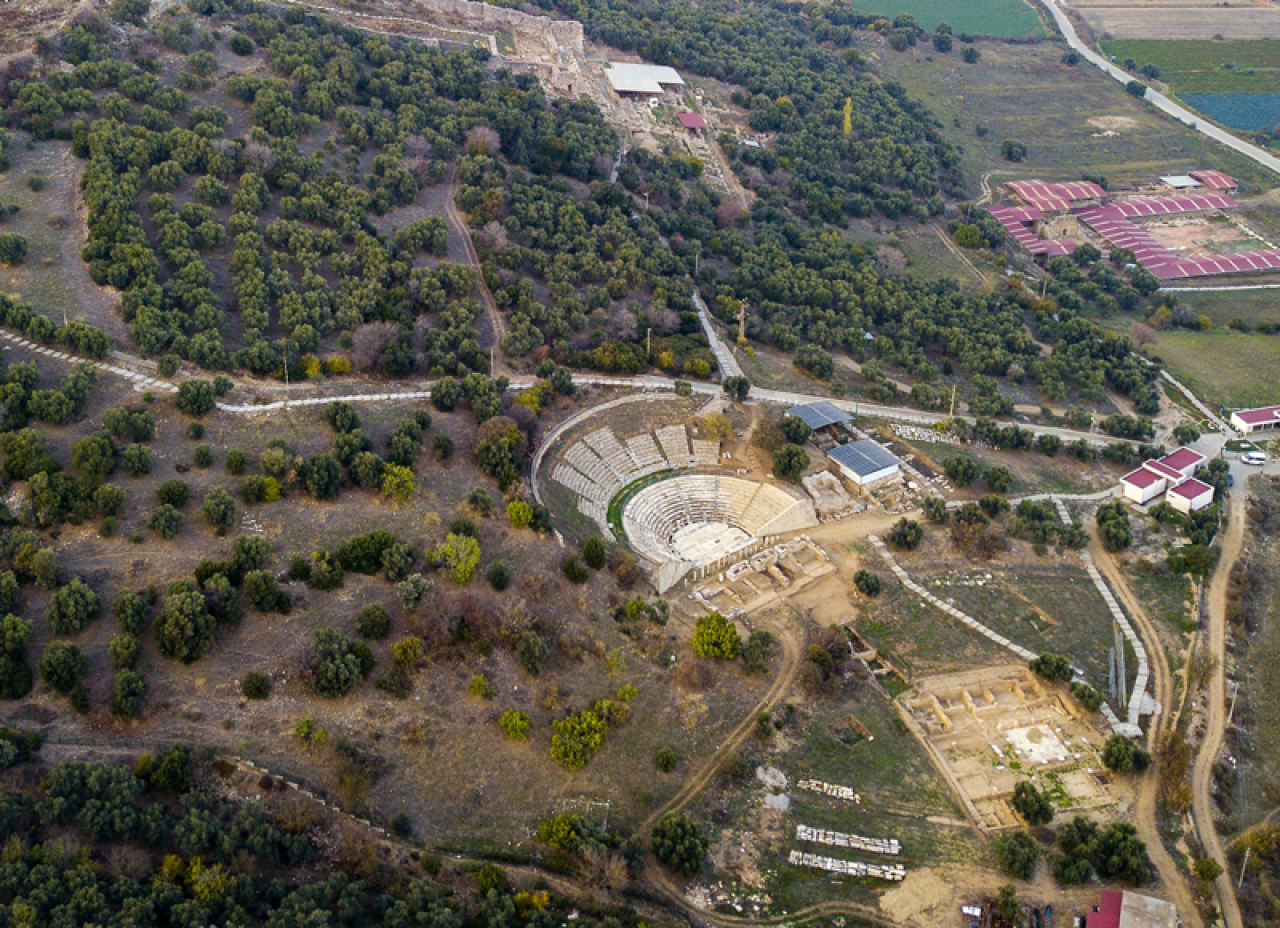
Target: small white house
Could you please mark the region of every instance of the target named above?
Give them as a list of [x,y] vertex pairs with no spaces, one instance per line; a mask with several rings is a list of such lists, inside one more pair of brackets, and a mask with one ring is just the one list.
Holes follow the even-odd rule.
[[1214,495],[1214,488],[1199,480],[1193,478],[1185,481],[1170,489],[1166,495],[1166,499],[1174,509],[1185,514],[1203,509],[1212,504]]
[[1121,483],[1124,497],[1140,505],[1145,505],[1165,491],[1169,479],[1144,466],[1122,476]]

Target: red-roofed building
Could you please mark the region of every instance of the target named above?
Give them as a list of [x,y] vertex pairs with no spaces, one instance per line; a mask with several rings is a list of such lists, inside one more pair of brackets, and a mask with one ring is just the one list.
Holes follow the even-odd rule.
[[1237,180],[1224,173],[1214,170],[1190,171],[1189,176],[1195,179],[1208,188],[1219,190],[1235,190],[1238,186]]
[[1280,427],[1280,406],[1273,406],[1250,409],[1239,410],[1231,414],[1231,426],[1242,434],[1249,434],[1259,431],[1273,430]]
[[1200,510],[1210,505],[1213,501],[1214,491],[1213,487],[1199,480],[1192,478],[1181,483],[1169,490],[1166,497],[1171,506],[1180,512],[1187,513]]
[[1086,916],[1086,928],[1176,928],[1178,921],[1177,908],[1170,902],[1138,893],[1103,890],[1096,910]]
[[1066,210],[1081,202],[1098,201],[1105,197],[1106,193],[1099,185],[1087,181],[1056,183],[1051,183],[1035,180],[1013,181],[1004,185],[1017,197],[1028,205],[1050,211]]
[[1123,496],[1143,506],[1166,490],[1168,482],[1166,478],[1143,466],[1121,477]]
[[1173,251],[1134,220],[1164,216],[1233,210],[1240,205],[1228,194],[1237,188],[1235,179],[1218,171],[1202,171],[1164,180],[1184,182],[1187,189],[1170,196],[1138,196],[1107,201],[1107,192],[1093,182],[1010,181],[1001,188],[1020,203],[1017,207],[993,205],[988,211],[1005,227],[1016,244],[1041,261],[1073,252],[1079,241],[1097,242],[1095,235],[1112,247],[1132,250],[1136,262],[1160,281],[1280,270],[1280,249],[1274,248],[1251,251],[1187,256]]
[[702,130],[708,128],[708,124],[705,118],[700,114],[689,112],[686,112],[677,114],[677,120],[685,129],[692,130]]
[[1100,897],[1100,901],[1096,911],[1088,914],[1086,921],[1086,928],[1119,928],[1124,893],[1116,891],[1102,890]]
[[1185,476],[1178,470],[1166,465],[1160,460],[1150,460],[1144,463],[1143,467],[1170,481],[1172,483],[1180,482]]
[[[1164,493],[1166,501],[1183,512],[1194,511],[1209,505],[1213,499],[1213,488],[1191,477],[1205,459],[1203,455],[1191,448],[1183,446],[1161,458],[1145,461],[1140,467],[1121,477],[1121,491],[1124,498],[1144,506]],[[1195,485],[1179,495],[1180,488],[1189,484]]]
[[1180,473],[1184,478],[1191,477],[1195,471],[1205,459],[1203,455],[1191,448],[1184,446],[1159,459],[1159,463]]

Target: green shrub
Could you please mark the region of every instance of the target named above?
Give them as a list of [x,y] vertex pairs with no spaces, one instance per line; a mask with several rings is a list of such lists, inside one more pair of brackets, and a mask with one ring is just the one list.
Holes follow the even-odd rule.
[[1014,809],[1033,827],[1045,824],[1052,820],[1054,813],[1054,808],[1047,795],[1028,781],[1019,781],[1015,786],[1014,792],[1011,802]]
[[265,700],[270,696],[272,685],[268,674],[256,671],[252,671],[245,674],[241,681],[241,692],[246,699]]
[[361,642],[353,642],[335,628],[321,628],[314,631],[311,652],[311,688],[324,697],[335,698],[346,695],[358,688],[374,667],[374,658],[368,647]]
[[117,673],[112,685],[111,706],[114,713],[124,718],[135,718],[140,714],[143,700],[147,692],[148,688],[145,678],[138,672],[128,669],[122,669]]
[[88,666],[87,659],[79,647],[69,642],[55,641],[48,645],[41,657],[39,664],[39,672],[42,680],[54,690],[65,695],[71,692],[77,687],[87,672]]
[[690,878],[697,876],[706,864],[709,842],[699,826],[685,814],[672,814],[664,817],[654,828],[652,834],[652,848],[657,859],[683,877]]
[[390,634],[392,622],[390,614],[384,605],[376,603],[364,606],[357,615],[356,624],[357,631],[362,637],[373,640],[383,640]]
[[113,637],[108,648],[108,653],[114,668],[122,670],[133,669],[138,661],[141,651],[140,641],[136,636],[126,633],[122,633]]
[[594,755],[603,745],[607,732],[607,722],[593,710],[583,710],[551,723],[554,731],[549,753],[552,759],[571,771],[577,771],[587,764]]
[[873,597],[878,596],[882,590],[882,581],[876,573],[866,569],[856,571],[853,578],[856,588],[865,595]]
[[505,732],[510,740],[522,741],[527,739],[530,723],[527,713],[517,710],[506,710],[499,718],[498,722]]
[[604,567],[607,562],[607,552],[602,540],[598,537],[593,536],[585,542],[582,551],[582,558],[588,567],[598,570]]
[[731,659],[737,657],[742,647],[742,641],[736,629],[731,622],[718,612],[713,612],[697,620],[691,643],[694,653],[701,657],[708,658]]
[[1045,652],[1030,662],[1029,666],[1033,673],[1049,682],[1062,683],[1070,681],[1075,674],[1069,659],[1062,655],[1050,652]]
[[581,562],[576,555],[571,554],[566,557],[562,563],[562,569],[566,578],[575,584],[583,584],[588,580],[589,574],[587,569]]
[[994,847],[1000,868],[1008,876],[1027,881],[1032,880],[1039,855],[1039,848],[1033,837],[1027,831],[1017,831],[995,838]]

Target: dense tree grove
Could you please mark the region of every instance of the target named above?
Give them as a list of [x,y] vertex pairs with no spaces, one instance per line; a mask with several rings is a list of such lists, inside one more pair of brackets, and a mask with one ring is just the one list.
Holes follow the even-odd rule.
[[[94,762],[66,762],[47,769],[27,790],[10,790],[0,800],[0,838],[9,850],[0,866],[5,913],[14,925],[370,925],[451,927],[465,924],[555,926],[569,913],[543,897],[532,905],[508,892],[501,877],[479,894],[461,893],[379,859],[370,845],[359,841],[332,850],[303,819],[278,819],[262,804],[223,800],[193,787],[194,763],[184,747],[140,758],[133,769]],[[29,765],[41,746],[39,737],[3,728],[0,737],[11,763]],[[639,859],[643,849],[583,825],[571,830],[574,849],[585,843],[618,848],[630,859]],[[598,914],[582,913],[583,925],[601,925]],[[637,923],[632,918],[603,920],[616,928]],[[126,870],[112,864],[126,855],[137,861]],[[75,854],[59,850],[67,839],[75,842]]]
[[[466,376],[489,366],[475,334],[483,311],[476,286],[489,287],[507,321],[503,352],[624,374],[655,367],[677,376],[707,377],[716,369],[693,307],[694,285],[726,321],[749,301],[749,337],[790,351],[816,378],[831,376],[833,350],[898,366],[918,380],[918,402],[937,408],[936,378],[953,372],[1019,379],[1056,401],[1070,394],[1100,400],[1107,386],[1129,395],[1149,415],[1154,373],[1131,358],[1128,338],[1102,335],[1082,314],[1104,302],[1131,304],[1150,284],[1093,262],[1055,261],[1049,293],[1038,299],[1016,282],[989,293],[965,293],[952,284],[883,276],[871,254],[837,233],[854,217],[929,218],[960,190],[960,153],[944,140],[938,120],[897,84],[873,79],[851,47],[856,30],[877,29],[905,48],[921,34],[913,20],[860,14],[846,1],[803,10],[779,0],[672,5],[653,0],[541,0],[584,22],[590,34],[609,43],[729,83],[753,130],[772,135],[763,149],[721,139],[740,181],[758,194],[749,214],[703,182],[696,158],[635,149],[618,166],[618,184],[608,182],[617,135],[589,101],[548,100],[534,77],[487,69],[484,51],[448,52],[330,24],[297,10],[274,12],[246,0],[214,4],[195,1],[189,14],[165,17],[151,27],[164,46],[190,56],[176,88],[157,78],[147,60],[123,55],[103,20],[86,16],[53,47],[70,69],[9,88],[8,117],[40,138],[69,137],[86,167],[89,241],[83,253],[95,279],[123,291],[123,311],[144,354],[186,358],[207,369],[237,367],[262,375],[362,372]],[[481,258],[483,281],[469,268],[420,258],[449,253],[449,231],[438,216],[400,221],[397,211],[451,175]],[[204,29],[232,26],[234,52],[264,55],[268,68],[245,75],[220,71]],[[184,90],[215,88],[249,116],[249,131],[231,139],[226,109],[191,102]],[[968,218],[976,243],[997,241],[998,227],[979,209]],[[210,270],[229,256],[229,284]],[[379,232],[374,215],[387,215],[393,232]]]
[[[393,236],[378,232],[370,216],[392,212],[447,176],[450,162],[459,161],[459,199],[470,213],[500,204],[525,183],[567,221],[573,198],[552,178],[562,174],[585,182],[600,173],[600,157],[616,147],[616,136],[589,103],[547,100],[532,76],[489,72],[482,52],[443,51],[357,32],[292,11],[280,14],[247,1],[224,5],[190,4],[212,27],[232,22],[256,45],[272,67],[265,74],[225,76],[206,52],[191,54],[188,65],[204,82],[247,108],[253,128],[243,137],[227,139],[228,113],[217,106],[193,105],[182,90],[157,80],[143,61],[119,54],[105,20],[85,16],[56,46],[74,71],[11,88],[10,117],[37,137],[70,137],[75,153],[88,161],[84,184],[90,239],[83,253],[95,280],[124,292],[123,313],[145,355],[176,354],[211,370],[235,366],[268,375],[288,364],[301,374],[330,332],[351,332],[354,363],[395,376],[484,370],[488,358],[475,341],[475,274],[457,265],[426,266],[415,256],[447,252],[447,230],[438,216],[403,224]],[[614,282],[630,292],[636,256],[660,254],[653,246],[601,261],[619,244],[583,234],[588,226],[580,221],[571,232],[596,263],[573,271],[577,284]],[[335,135],[323,158],[302,154],[308,138],[321,130]],[[230,251],[230,288],[215,281],[207,260]],[[544,314],[522,294],[509,305],[527,319]],[[485,165],[500,153],[498,191],[489,190]],[[538,255],[569,252],[559,239],[538,244]],[[476,126],[492,127],[493,147],[477,142]],[[620,238],[636,239],[615,203]],[[362,175],[356,164],[362,152],[372,151],[371,169]],[[189,35],[205,37],[188,19],[178,19]],[[651,280],[668,268],[658,263],[645,270]],[[508,164],[522,173],[505,179]],[[175,27],[165,20],[155,33]]]

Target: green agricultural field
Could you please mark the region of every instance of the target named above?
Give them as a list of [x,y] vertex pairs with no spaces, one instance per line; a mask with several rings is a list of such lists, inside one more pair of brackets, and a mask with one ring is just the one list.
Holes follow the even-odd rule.
[[1046,32],[1035,10],[1022,0],[886,0],[881,3],[863,4],[860,8],[868,12],[881,12],[890,16],[906,13],[913,16],[924,29],[932,30],[940,23],[948,23],[957,34],[964,33],[1002,38],[1018,38],[1028,36],[1044,36]]
[[1168,84],[1174,92],[1273,92],[1280,82],[1280,41],[1262,39],[1224,41],[1202,40],[1109,40],[1101,43],[1103,50],[1119,62],[1132,59],[1140,66],[1152,64],[1160,69],[1160,80]]
[[1275,372],[1280,369],[1280,337],[1254,334],[1243,334],[1225,330],[1202,332],[1173,330],[1157,333],[1158,340],[1151,352],[1163,359],[1170,372],[1186,383],[1206,402],[1225,406],[1246,407],[1275,402],[1277,393]]
[[[1062,47],[1051,43],[1023,44],[977,42],[981,57],[976,64],[964,64],[958,53],[940,54],[927,44],[898,54],[877,37],[868,36],[859,42],[859,50],[867,57],[876,56],[884,77],[898,82],[942,117],[943,132],[963,150],[963,163],[970,195],[980,196],[982,175],[989,173],[992,185],[1014,178],[1079,179],[1082,174],[1099,174],[1114,182],[1143,181],[1155,176],[1212,166],[1240,179],[1249,188],[1270,189],[1275,177],[1242,157],[1224,150],[1124,92],[1123,88],[1087,65],[1067,66],[1061,62]],[[1001,142],[1007,139],[1022,141],[1028,149],[1025,161],[1013,164],[1000,156]]]

